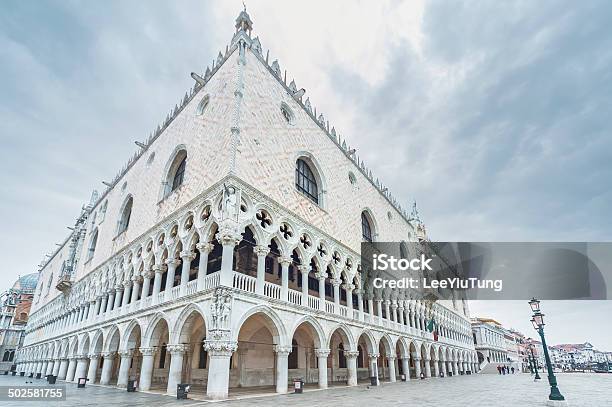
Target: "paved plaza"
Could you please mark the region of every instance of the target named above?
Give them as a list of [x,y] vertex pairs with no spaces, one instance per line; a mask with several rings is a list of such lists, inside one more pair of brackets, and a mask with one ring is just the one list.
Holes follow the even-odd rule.
[[[289,405],[293,407],[306,406],[338,406],[343,405],[376,407],[383,406],[455,407],[460,406],[486,407],[497,406],[542,406],[548,393],[548,384],[545,379],[535,384],[528,374],[503,376],[495,375],[480,375],[419,381],[384,383],[379,388],[369,388],[364,385],[354,388],[338,387],[323,391],[313,390],[300,394],[252,396],[214,403],[229,407],[250,406],[270,406]],[[213,404],[212,402],[197,400],[177,400],[169,396],[147,393],[128,393],[124,390],[99,386],[88,386],[84,389],[77,389],[75,383],[67,385],[67,399],[62,402],[2,402],[1,406],[86,406],[90,405],[113,406],[201,406]],[[612,406],[612,374],[559,374],[560,388],[572,407],[599,407]],[[0,386],[26,384],[23,377],[0,376]],[[34,380],[35,385],[45,385],[45,380]]]

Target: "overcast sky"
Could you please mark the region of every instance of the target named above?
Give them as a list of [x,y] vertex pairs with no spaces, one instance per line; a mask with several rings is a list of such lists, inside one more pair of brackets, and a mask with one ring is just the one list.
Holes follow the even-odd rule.
[[[611,190],[612,170],[612,35],[609,23],[612,5],[605,1],[448,2],[444,1],[250,1],[246,3],[263,46],[297,84],[317,107],[407,208],[415,198],[432,239],[444,241],[612,241]],[[230,41],[235,18],[242,7],[241,1],[26,1],[7,0],[0,11],[0,211],[2,218],[0,257],[3,261],[1,290],[8,288],[17,276],[36,271],[36,265],[62,241],[94,188],[102,190],[102,180],[110,180],[135,150],[134,140],[144,140],[193,83],[188,73],[202,71]],[[596,347],[612,349],[611,328],[603,324],[612,310],[612,302],[546,304],[551,342],[592,342]],[[492,317],[531,334],[527,303],[473,304],[472,314]]]

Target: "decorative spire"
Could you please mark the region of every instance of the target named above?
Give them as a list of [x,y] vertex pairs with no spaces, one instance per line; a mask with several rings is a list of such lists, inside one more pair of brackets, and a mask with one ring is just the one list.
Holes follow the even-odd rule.
[[249,15],[246,10],[246,4],[245,6],[243,2],[244,7],[243,11],[241,11],[238,17],[237,17],[235,26],[236,28],[236,32],[243,31],[244,31],[250,36],[253,27],[253,23]]

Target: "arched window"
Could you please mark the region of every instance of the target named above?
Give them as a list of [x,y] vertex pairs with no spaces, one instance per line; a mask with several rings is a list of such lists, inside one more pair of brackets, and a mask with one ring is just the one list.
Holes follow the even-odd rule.
[[171,190],[173,191],[181,185],[182,185],[184,177],[186,161],[186,154],[180,162],[174,175],[172,186]]
[[167,167],[166,177],[163,181],[161,199],[165,198],[182,185],[184,181],[186,169],[187,151],[183,148],[177,148],[174,155],[171,158]]
[[95,252],[98,236],[98,229],[96,228],[93,233],[90,241],[88,250],[87,259],[88,260],[92,258]]
[[209,103],[210,98],[209,95],[205,95],[202,99],[198,105],[196,114],[198,115],[202,115],[206,109]]
[[373,242],[372,226],[370,222],[369,218],[366,212],[364,210],[361,214],[362,234],[363,241],[369,242]]
[[306,161],[301,158],[297,160],[296,165],[295,181],[297,190],[304,194],[310,199],[317,204],[319,204],[319,195],[317,182],[313,172],[309,166]]
[[295,118],[295,117],[292,111],[287,104],[283,102],[280,109],[281,113],[285,120],[288,124],[294,124]]
[[133,198],[130,196],[124,205],[119,222],[118,230],[118,234],[120,234],[127,230],[130,221],[133,203]]

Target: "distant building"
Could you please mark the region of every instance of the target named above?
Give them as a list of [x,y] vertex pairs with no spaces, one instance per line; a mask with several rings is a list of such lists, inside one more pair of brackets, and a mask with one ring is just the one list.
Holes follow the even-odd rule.
[[[603,352],[595,349],[591,343],[587,342],[580,344],[563,344],[555,345],[550,347],[551,351],[556,359],[553,363],[558,364],[564,364],[567,369],[590,369],[599,363],[604,363],[612,361],[611,352]],[[552,355],[550,359],[554,359]]]
[[28,319],[33,296],[38,280],[38,273],[34,273],[19,278],[10,289],[3,293],[0,299],[0,358],[0,371],[10,370],[14,364],[16,351],[22,346],[24,337],[25,329]]

